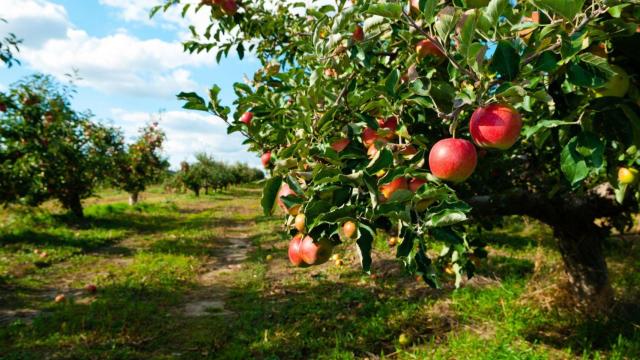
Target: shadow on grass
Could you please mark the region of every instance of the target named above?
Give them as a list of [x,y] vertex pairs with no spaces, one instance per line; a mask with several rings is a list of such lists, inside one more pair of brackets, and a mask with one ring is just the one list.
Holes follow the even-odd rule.
[[520,279],[528,277],[533,273],[534,267],[534,263],[528,260],[502,256],[491,256],[485,266],[481,266],[478,270],[478,275],[491,276],[504,280],[509,279]]
[[573,318],[546,324],[530,330],[526,336],[527,340],[533,342],[539,342],[558,349],[570,348],[588,351],[610,351],[615,348],[618,353],[626,354],[625,358],[632,359],[640,358],[640,304],[634,303],[618,303],[614,308],[609,317],[605,319],[585,319]]

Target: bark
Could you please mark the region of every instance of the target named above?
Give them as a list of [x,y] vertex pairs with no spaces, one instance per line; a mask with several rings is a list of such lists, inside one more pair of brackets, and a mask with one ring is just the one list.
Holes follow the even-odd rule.
[[72,194],[66,199],[63,202],[64,207],[68,210],[71,211],[72,214],[78,218],[84,218],[83,208],[80,197],[76,194]]
[[553,229],[571,286],[571,291],[576,304],[591,313],[603,313],[609,308],[613,300],[613,294],[609,281],[607,266],[603,250],[603,243],[609,231],[594,224],[596,218],[616,216],[628,210],[614,201],[611,188],[605,185],[597,187],[582,196],[567,196],[551,198],[525,191],[516,191],[488,196],[476,196],[467,200],[473,208],[473,217],[521,215],[530,216],[550,225]]
[[573,226],[554,226],[554,232],[569,281],[574,300],[579,307],[590,313],[602,313],[608,310],[613,300],[613,292],[610,285],[607,266],[602,246],[605,235],[600,228],[593,224],[589,225],[577,227]]
[[139,194],[138,192],[134,192],[129,194],[129,205],[132,206],[136,205],[138,203],[139,199]]

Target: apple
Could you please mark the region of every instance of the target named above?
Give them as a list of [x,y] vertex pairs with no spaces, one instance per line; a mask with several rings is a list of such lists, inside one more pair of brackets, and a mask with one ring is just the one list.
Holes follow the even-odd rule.
[[600,42],[602,43],[595,44],[589,48],[589,50],[592,54],[603,58],[607,58],[607,53],[605,43]]
[[271,164],[270,165],[271,159],[271,151],[266,151],[261,157],[261,161],[262,163],[265,168],[269,168]]
[[390,131],[383,137],[388,140],[392,140],[395,136],[395,132],[397,128],[398,124],[398,120],[396,116],[391,116],[385,120],[383,119],[378,119],[378,124],[381,129],[385,129]]
[[379,152],[378,148],[374,145],[372,145],[368,147],[367,151],[367,155],[369,159],[373,159],[378,153]]
[[[540,23],[540,14],[538,11],[534,11],[531,13],[531,17],[524,16],[521,21],[522,22],[527,22]],[[534,32],[535,28],[529,28],[527,29],[520,30],[518,35],[526,41],[529,41],[530,38],[532,33]]]
[[277,202],[279,207],[284,211],[292,215],[297,216],[300,208],[300,204],[295,205],[290,208],[287,208],[283,201],[282,202],[281,197],[290,196],[290,195],[297,196],[297,194],[291,189],[287,183],[283,183],[277,196]]
[[337,267],[340,267],[344,265],[344,261],[340,259],[336,260],[334,261],[336,262],[334,262]]
[[505,150],[514,145],[520,135],[522,124],[521,115],[513,108],[507,105],[494,103],[487,106],[476,109],[472,115],[469,126],[472,138],[477,145],[486,148],[492,148]]
[[409,0],[409,13],[411,16],[415,16],[419,14],[420,12],[419,0]]
[[266,261],[268,262],[273,260],[273,256],[270,254],[268,254],[265,258]]
[[331,68],[328,68],[324,70],[324,74],[326,77],[335,78],[337,77],[337,73],[335,69]]
[[387,140],[379,135],[376,130],[367,127],[363,130],[362,135],[362,140],[364,144],[366,147],[370,147],[372,145],[377,142],[382,142],[386,143],[388,141]]
[[617,65],[610,65],[611,69],[616,73],[601,87],[595,90],[596,97],[624,97],[629,89],[630,85],[630,79],[628,73],[624,69]]
[[406,179],[402,177],[394,179],[391,183],[385,184],[380,187],[380,190],[385,199],[389,199],[397,190],[404,189],[408,189],[408,184]]
[[474,145],[470,142],[463,139],[449,138],[438,141],[432,148],[429,155],[429,166],[432,174],[442,180],[454,182],[463,182],[473,173],[477,164],[477,154]]
[[238,6],[235,0],[223,0],[220,5],[222,9],[222,11],[228,15],[235,15],[238,9]]
[[94,284],[89,284],[85,286],[85,289],[88,293],[93,294],[97,292],[97,286]]
[[352,36],[354,41],[359,42],[363,41],[364,39],[364,33],[363,29],[360,25],[356,25],[355,29]]
[[297,235],[293,237],[289,244],[288,253],[289,259],[292,265],[296,266],[300,266],[304,265],[301,255],[300,251],[300,247],[303,237],[301,234],[297,234]]
[[6,104],[2,103],[0,103],[0,112],[5,112],[7,111],[7,107]]
[[399,240],[397,237],[392,237],[388,239],[388,244],[390,247],[394,247],[399,244],[400,241]]
[[418,178],[412,178],[409,182],[408,187],[409,185],[409,190],[415,193],[422,185],[426,183],[426,180]]
[[331,261],[335,261],[341,259],[340,255],[339,254],[335,254],[331,256],[329,260]]
[[442,52],[434,43],[427,39],[422,39],[424,40],[419,41],[416,47],[416,51],[418,55],[418,58],[424,58],[428,56],[434,56],[439,58],[445,56]]
[[339,152],[338,153],[342,151],[349,145],[350,141],[348,138],[343,138],[345,139],[340,139],[335,141],[331,144],[331,148],[337,152]]
[[638,172],[637,170],[633,168],[629,168],[621,167],[618,171],[618,183],[627,185],[635,183],[637,180]]
[[306,218],[304,214],[300,213],[295,218],[294,225],[297,230],[302,233],[305,229],[305,226]]
[[54,300],[57,304],[58,303],[64,302],[66,299],[65,295],[64,294],[60,294],[58,295],[54,298]]
[[406,158],[410,158],[411,157],[417,153],[417,149],[412,145],[406,145],[401,148],[400,153],[402,155]]
[[48,253],[46,252],[41,252],[39,256],[41,258],[46,258],[48,255]]
[[327,239],[323,239],[317,242],[315,242],[310,236],[306,236],[300,243],[300,254],[302,259],[306,264],[311,265],[318,265],[328,261],[331,256],[332,251],[333,247],[332,243]]
[[411,336],[405,333],[401,333],[399,337],[398,342],[401,346],[405,346],[409,345],[412,341]]
[[347,221],[343,224],[342,229],[342,231],[344,236],[349,239],[352,239],[356,233],[357,229],[357,228],[356,224],[352,221]]
[[240,121],[248,126],[249,126],[254,116],[252,112],[246,112],[240,117]]

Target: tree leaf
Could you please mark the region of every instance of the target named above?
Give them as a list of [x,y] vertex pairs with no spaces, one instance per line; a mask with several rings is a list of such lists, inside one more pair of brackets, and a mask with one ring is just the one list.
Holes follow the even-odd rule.
[[366,13],[394,19],[399,19],[402,15],[402,5],[398,3],[385,3],[381,4],[374,4],[370,5],[366,11]]
[[372,246],[375,235],[374,230],[368,226],[360,222],[358,225],[360,236],[356,242],[358,258],[359,258],[363,271],[369,273],[370,271],[372,261],[371,254]]
[[561,153],[561,169],[568,181],[574,186],[586,178],[589,174],[602,168],[604,163],[604,145],[601,141],[594,133],[583,132],[572,138],[563,149]]
[[490,64],[489,69],[499,74],[502,79],[509,80],[514,80],[519,71],[520,57],[514,47],[507,40],[503,40],[498,43]]
[[187,102],[183,106],[184,109],[193,110],[203,111],[207,112],[208,110],[207,106],[204,99],[195,93],[193,92],[182,92],[176,96],[178,99]]
[[537,123],[533,126],[527,128],[523,131],[523,135],[525,139],[529,138],[540,130],[548,128],[554,128],[559,126],[572,125],[578,125],[578,123],[559,120],[542,120]]
[[567,20],[572,21],[578,13],[582,11],[585,0],[536,0],[533,1],[535,5],[543,9],[548,10],[559,15],[563,17]]
[[263,211],[265,215],[269,215],[272,213],[276,200],[277,195],[279,191],[282,181],[281,177],[272,177],[266,181],[264,186],[261,200],[261,204]]

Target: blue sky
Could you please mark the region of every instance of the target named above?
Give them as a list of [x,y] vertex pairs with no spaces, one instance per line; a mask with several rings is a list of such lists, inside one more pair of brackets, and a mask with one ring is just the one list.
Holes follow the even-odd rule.
[[0,34],[12,32],[25,41],[18,56],[23,65],[0,69],[0,90],[5,90],[12,82],[35,72],[48,73],[64,81],[65,75],[77,68],[80,79],[74,105],[79,110],[89,109],[102,121],[110,122],[124,130],[128,137],[133,137],[138,129],[163,110],[161,125],[167,133],[168,140],[165,152],[174,166],[183,160],[191,160],[194,152],[205,151],[225,161],[242,161],[258,167],[260,162],[256,155],[247,152],[239,135],[227,136],[224,122],[206,114],[183,110],[174,95],[181,91],[195,91],[203,94],[214,83],[222,87],[222,99],[228,106],[235,100],[231,84],[242,80],[245,74],[249,76],[258,69],[259,63],[250,57],[241,62],[235,55],[216,65],[213,54],[190,55],[182,53],[180,42],[189,37],[187,24],[195,24],[199,29],[208,24],[207,14],[203,11],[199,13],[189,12],[188,19],[182,19],[177,10],[166,14],[160,14],[150,21],[148,17],[149,8],[162,0],[0,0],[0,16],[8,20],[8,24],[0,24]]

